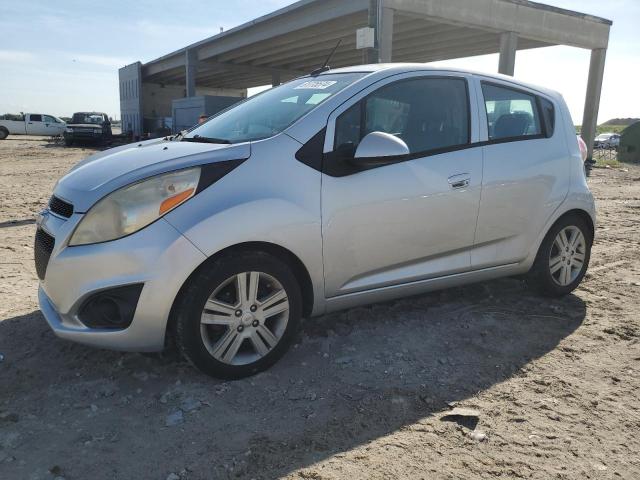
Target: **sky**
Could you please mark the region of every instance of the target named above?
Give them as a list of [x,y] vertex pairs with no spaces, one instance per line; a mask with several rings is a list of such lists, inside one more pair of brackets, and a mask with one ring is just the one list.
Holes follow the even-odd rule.
[[[108,1],[90,0],[0,0],[0,113],[37,112],[69,117],[75,111],[90,110],[103,111],[119,119],[118,68],[138,60],[144,63],[219,32],[221,28],[228,29],[292,3],[292,0],[153,0],[112,0]],[[607,18],[613,21],[599,116],[600,123],[615,117],[640,117],[640,0],[539,0],[545,3]],[[515,78],[554,89],[564,94],[575,124],[581,123],[589,61],[589,50],[558,46],[517,52]],[[497,72],[497,54],[436,63],[445,66],[453,66],[488,72]]]

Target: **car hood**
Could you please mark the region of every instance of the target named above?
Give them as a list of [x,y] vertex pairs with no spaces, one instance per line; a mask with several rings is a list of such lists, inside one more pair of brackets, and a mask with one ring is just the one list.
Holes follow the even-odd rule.
[[91,155],[74,166],[71,171],[57,182],[53,192],[56,196],[73,204],[75,212],[84,213],[100,199],[117,189],[155,175],[194,166],[230,160],[248,159],[251,151],[249,143],[232,145],[169,141],[162,139],[154,139],[111,149]]

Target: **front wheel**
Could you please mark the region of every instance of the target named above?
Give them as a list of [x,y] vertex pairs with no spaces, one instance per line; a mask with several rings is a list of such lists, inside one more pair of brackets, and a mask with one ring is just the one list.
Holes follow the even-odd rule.
[[5,128],[0,128],[0,140],[3,140],[7,138],[9,134],[9,131]]
[[568,294],[576,288],[582,280],[588,267],[593,239],[591,232],[583,219],[573,214],[559,220],[550,230],[540,246],[534,265],[529,274],[529,283],[541,293],[550,296],[560,296]]
[[296,279],[288,265],[268,254],[261,252],[242,252],[235,255],[226,255],[204,265],[189,282],[176,304],[176,342],[183,356],[203,372],[218,378],[235,379],[253,375],[270,367],[285,353],[292,342],[301,319],[302,305],[300,289]]

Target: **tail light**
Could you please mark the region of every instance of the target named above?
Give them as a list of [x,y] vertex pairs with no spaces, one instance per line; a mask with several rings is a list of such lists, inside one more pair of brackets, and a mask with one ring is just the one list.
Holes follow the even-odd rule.
[[583,163],[587,160],[588,154],[588,149],[586,144],[584,140],[579,136],[577,136],[578,143]]

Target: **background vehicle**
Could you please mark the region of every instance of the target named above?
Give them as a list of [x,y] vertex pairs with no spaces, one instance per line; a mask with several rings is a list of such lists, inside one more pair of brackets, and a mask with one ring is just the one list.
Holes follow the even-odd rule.
[[618,148],[620,141],[620,135],[615,133],[604,133],[597,136],[594,140],[594,148]]
[[559,94],[504,77],[435,69],[419,63],[352,67],[300,78],[251,98],[181,135],[116,148],[88,157],[57,183],[49,208],[39,219],[35,247],[36,270],[41,281],[39,300],[45,317],[58,336],[92,345],[129,350],[162,350],[167,332],[172,333],[181,352],[197,367],[212,375],[234,379],[264,370],[277,361],[291,344],[301,318],[496,277],[526,274],[531,285],[545,295],[562,296],[577,288],[587,269],[594,232],[595,206],[584,175],[583,158],[567,106]]
[[21,120],[0,120],[0,140],[7,138],[10,135],[39,135],[54,136],[63,134],[65,130],[66,126],[65,122],[54,116],[42,114],[26,113]]
[[76,142],[106,142],[112,139],[112,132],[110,120],[107,114],[98,112],[78,112],[73,114],[72,120],[67,125],[64,134],[65,144],[69,146]]

